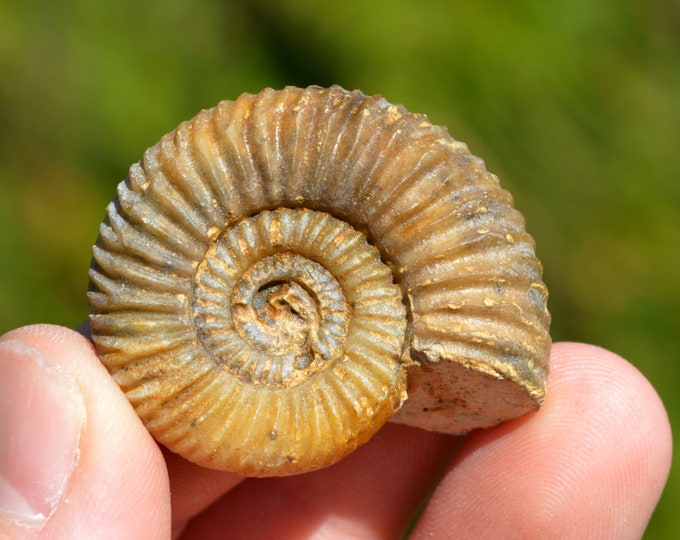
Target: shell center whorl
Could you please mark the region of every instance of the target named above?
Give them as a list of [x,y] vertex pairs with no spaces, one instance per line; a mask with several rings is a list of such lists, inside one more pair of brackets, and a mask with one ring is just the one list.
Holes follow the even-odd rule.
[[[346,357],[359,335],[386,315],[378,311],[387,306],[391,317],[403,320],[404,310],[399,301],[401,295],[388,267],[382,263],[378,250],[366,242],[366,237],[348,224],[325,213],[311,210],[282,208],[274,211],[263,211],[228,227],[209,247],[196,272],[192,310],[193,319],[199,341],[214,363],[246,383],[273,388],[288,388],[302,383]],[[399,320],[386,326],[403,337],[405,321]],[[394,353],[396,360],[400,353],[398,346]]]
[[341,349],[346,335],[349,319],[349,309],[339,283],[324,266],[310,259],[288,252],[274,254],[257,262],[242,275],[235,288],[231,303],[231,312],[237,331],[251,346],[274,356],[292,356],[285,360],[298,370],[333,360]]

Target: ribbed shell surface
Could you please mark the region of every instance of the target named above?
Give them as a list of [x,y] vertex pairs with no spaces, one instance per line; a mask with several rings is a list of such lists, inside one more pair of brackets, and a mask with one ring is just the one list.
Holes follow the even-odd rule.
[[[355,90],[308,88],[245,94],[203,112],[160,139],[129,172],[101,225],[90,273],[91,329],[98,353],[153,435],[171,449],[200,464],[256,476],[291,474],[330,465],[364,442],[401,406],[405,396],[405,371],[409,371],[409,392],[419,397],[405,404],[400,420],[417,426],[424,412],[447,409],[434,428],[456,432],[506,419],[493,406],[513,401],[512,415],[532,411],[543,398],[549,345],[547,295],[533,243],[510,196],[465,145],[452,139],[445,129],[378,96],[368,97]],[[228,330],[265,349],[273,343],[311,343],[308,333],[325,336],[308,356],[287,355],[258,368],[254,360],[230,361],[242,344],[224,343],[220,335]],[[245,296],[257,296],[261,313],[284,306],[290,325],[273,338],[254,338],[258,320],[252,309],[235,307],[231,283],[240,284]],[[298,255],[314,263],[324,287],[335,287],[343,296],[330,308],[304,307],[320,299],[313,281],[306,282],[294,264],[301,240],[311,238],[314,249]],[[348,280],[364,290],[359,300],[336,267],[323,256],[346,241],[363,249],[353,268],[367,271]],[[476,402],[469,387],[437,397],[437,369],[455,366],[449,376],[467,384],[479,373],[488,389],[498,380],[499,396],[485,390]],[[283,272],[266,288],[256,261],[262,257]],[[317,334],[317,320],[330,320],[340,330]],[[294,224],[284,239],[279,232],[289,221]],[[296,288],[277,289],[288,278]],[[319,231],[328,224],[337,236]],[[339,350],[324,354],[328,342]],[[226,312],[227,322],[219,320],[219,310]]]

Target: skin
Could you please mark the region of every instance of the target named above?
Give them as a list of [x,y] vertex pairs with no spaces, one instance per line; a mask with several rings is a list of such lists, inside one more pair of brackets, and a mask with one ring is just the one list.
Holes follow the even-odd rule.
[[[54,326],[40,325],[13,330],[0,339],[34,347],[73,376],[82,394],[86,417],[79,441],[79,457],[62,495],[47,520],[38,525],[21,523],[0,514],[0,539],[47,538],[205,539],[400,538],[417,512],[427,502],[410,538],[641,538],[666,481],[671,461],[671,434],[666,411],[652,386],[633,366],[615,354],[590,345],[563,342],[553,346],[548,398],[539,412],[465,437],[447,436],[389,424],[367,444],[336,465],[317,472],[287,478],[245,479],[233,474],[202,469],[158,447],[96,357],[89,341],[74,331]],[[28,451],[49,452],[39,446]]]

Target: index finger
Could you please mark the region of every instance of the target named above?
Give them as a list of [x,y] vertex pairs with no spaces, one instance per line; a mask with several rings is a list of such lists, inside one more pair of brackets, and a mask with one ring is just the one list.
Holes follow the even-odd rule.
[[439,485],[415,530],[412,538],[530,538],[640,538],[663,489],[670,468],[671,442],[669,422],[661,401],[649,382],[630,364],[613,353],[589,345],[563,343],[553,346],[547,402],[537,414],[500,425],[493,429],[472,433]]

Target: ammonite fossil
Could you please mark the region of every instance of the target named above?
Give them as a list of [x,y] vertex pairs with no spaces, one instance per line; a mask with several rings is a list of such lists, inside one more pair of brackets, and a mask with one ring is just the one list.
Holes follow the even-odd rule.
[[329,466],[365,442],[388,420],[453,434],[491,425],[536,409],[544,397],[549,346],[547,297],[533,243],[510,196],[465,145],[452,139],[445,129],[382,99],[336,88],[285,88],[223,102],[185,122],[148,150],[119,187],[99,231],[90,272],[91,333],[100,357],[156,440],[200,465],[255,476],[287,475]]

